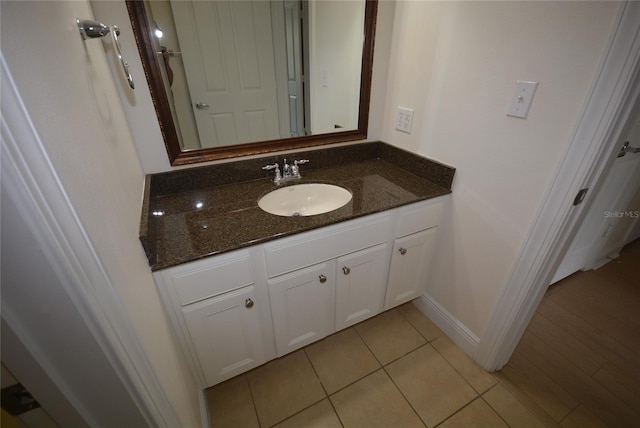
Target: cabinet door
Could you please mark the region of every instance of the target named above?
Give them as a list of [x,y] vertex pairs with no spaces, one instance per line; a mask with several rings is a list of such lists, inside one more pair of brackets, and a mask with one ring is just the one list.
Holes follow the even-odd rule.
[[335,288],[334,272],[335,261],[330,261],[275,278],[269,281],[269,291],[276,344],[277,354],[281,356],[322,338],[334,331],[334,310]]
[[336,330],[343,329],[377,314],[382,310],[384,301],[388,270],[388,244],[383,244],[340,257],[337,261],[336,284]]
[[437,232],[437,226],[427,230],[409,235],[395,240],[393,250],[384,309],[388,309],[399,305],[420,296],[426,288],[429,269],[436,242]]
[[183,308],[183,315],[194,347],[208,386],[213,385],[259,365],[265,361],[261,330],[253,286],[250,286]]

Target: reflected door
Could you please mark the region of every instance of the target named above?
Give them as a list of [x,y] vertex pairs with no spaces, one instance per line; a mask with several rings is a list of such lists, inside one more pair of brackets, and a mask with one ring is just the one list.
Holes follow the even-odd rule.
[[187,79],[197,125],[203,147],[210,147],[280,138],[270,3],[265,1],[184,1],[176,0],[171,2],[176,28],[180,42]]

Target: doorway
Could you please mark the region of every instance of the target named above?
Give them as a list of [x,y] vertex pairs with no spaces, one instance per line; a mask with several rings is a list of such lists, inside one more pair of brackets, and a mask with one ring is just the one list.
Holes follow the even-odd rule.
[[595,269],[616,258],[622,248],[636,237],[632,233],[640,215],[640,201],[638,195],[640,188],[640,116],[638,112],[640,105],[636,105],[636,115],[631,121],[630,129],[622,139],[621,148],[602,186],[594,197],[594,201],[552,280],[551,285],[579,270]]

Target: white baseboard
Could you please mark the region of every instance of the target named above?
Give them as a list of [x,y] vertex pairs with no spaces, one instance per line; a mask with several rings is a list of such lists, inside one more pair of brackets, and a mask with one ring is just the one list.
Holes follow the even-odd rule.
[[198,394],[200,407],[201,419],[203,428],[207,428],[211,426],[210,421],[210,417],[208,409],[208,405],[204,389],[199,389]]
[[441,329],[446,335],[468,355],[473,358],[479,342],[479,338],[435,300],[426,293],[413,301],[416,307]]
[[612,258],[607,257],[603,257],[593,263],[591,269],[596,270],[602,267],[611,261],[612,261]]

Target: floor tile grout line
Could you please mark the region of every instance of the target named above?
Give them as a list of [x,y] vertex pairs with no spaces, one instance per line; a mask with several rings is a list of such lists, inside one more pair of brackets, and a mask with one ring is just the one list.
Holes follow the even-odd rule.
[[[481,395],[488,391],[488,390],[492,388],[500,381],[494,377],[491,373],[484,371],[488,374],[494,379],[496,383],[490,387],[490,388],[483,392],[477,390],[471,383],[449,360],[443,353],[438,350],[438,348],[432,345],[434,349],[444,360],[465,382],[468,386],[469,385],[476,394]],[[472,359],[471,361],[476,364]],[[453,344],[457,347],[457,345]]]
[[[382,362],[375,353],[370,347],[364,338],[357,329],[353,326],[356,332],[367,348],[369,350],[381,367],[392,363],[406,356],[412,352],[420,348],[425,345],[429,345],[431,343],[425,339],[426,342],[389,361],[390,362],[384,363]],[[424,340],[424,336],[418,332],[412,324],[411,326]]]
[[455,411],[450,415],[438,423],[433,426],[433,428],[436,428],[440,426],[460,412],[474,402],[479,399],[481,399],[481,398],[480,394],[474,398]]
[[303,352],[316,377],[322,388],[324,392],[325,397],[323,398],[328,398],[329,396],[328,392],[325,386],[312,361],[307,352],[307,348],[311,345],[306,345],[301,349]]
[[322,388],[324,395],[320,400],[315,401],[307,406],[292,414],[280,420],[269,426],[269,428],[273,427],[285,421],[290,419],[316,405],[326,399],[329,399],[329,396],[324,385],[321,380],[313,364],[306,351],[306,349],[310,344],[299,349],[299,351],[303,351],[304,354],[315,375],[318,382]]
[[[382,368],[387,376],[391,381],[399,392],[403,398],[414,412],[418,418],[424,425],[426,427],[428,427],[428,424],[423,419],[419,413],[414,407],[410,401],[405,395],[401,388],[400,387],[395,381],[389,372],[387,371],[386,366],[383,366]],[[429,345],[428,344],[428,343],[424,345],[423,346]]]
[[[343,390],[356,383],[382,368],[383,366],[378,360],[372,350],[368,346],[362,337],[358,334],[356,330],[353,326],[346,329],[353,329],[353,330],[377,362],[379,366],[374,370],[361,376],[344,386],[329,394],[316,371],[316,373],[324,390],[327,395],[327,399],[338,392]],[[315,371],[315,367],[307,353],[307,357]],[[306,348],[314,344],[309,344],[304,347],[305,353],[306,355]]]
[[262,427],[262,424],[260,420],[252,389],[250,380],[246,374],[241,375],[244,377],[246,383],[249,390],[249,393],[256,418],[257,421],[260,428]]
[[[420,332],[420,331],[403,312],[403,311],[398,310],[398,312],[417,332],[417,333],[423,337],[427,343],[430,343],[438,339],[443,336],[440,335],[432,339],[430,339]],[[431,320],[416,307],[417,310],[426,318],[431,322],[433,322]],[[410,300],[410,301],[404,304],[399,306],[400,307],[406,304],[412,304],[413,306],[413,300]]]
[[504,388],[530,411],[534,416],[537,419],[546,425],[545,419],[551,421],[557,426],[558,422],[526,392],[518,387],[511,381],[507,378],[503,379],[498,379],[500,384]]
[[326,399],[328,399],[330,405],[337,417],[342,427],[345,428],[345,424],[342,419],[333,402],[331,399],[331,396],[330,396]]
[[500,418],[505,424],[508,428],[513,428],[511,424],[501,415],[499,411],[492,406],[485,398],[483,395],[480,395],[480,399]]
[[[373,350],[371,348],[360,332],[359,332],[357,328],[356,329],[357,324],[353,326],[353,329],[356,333],[360,339],[365,345],[369,351],[373,356],[380,366],[381,367],[385,366],[384,365],[380,360]],[[369,319],[376,318],[374,317],[373,317]]]
[[[486,394],[495,389],[500,385],[503,389],[519,403],[538,421],[544,426],[544,423],[538,416],[534,410],[533,410],[515,394],[511,392],[509,388],[498,378],[494,377],[496,379],[497,383],[493,385],[480,395],[489,406],[497,413],[502,417],[499,411],[493,407],[485,397]],[[512,426],[505,420],[510,427]]]

